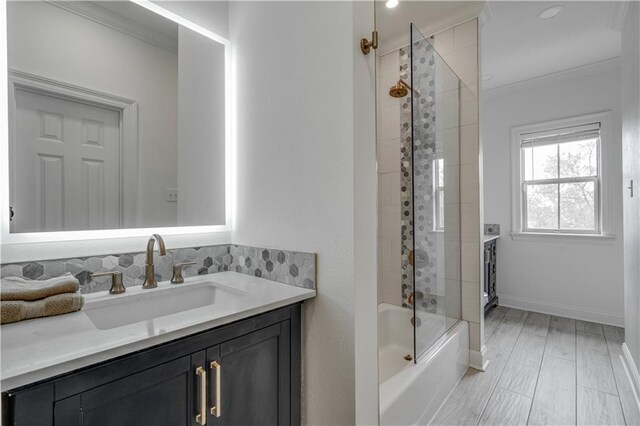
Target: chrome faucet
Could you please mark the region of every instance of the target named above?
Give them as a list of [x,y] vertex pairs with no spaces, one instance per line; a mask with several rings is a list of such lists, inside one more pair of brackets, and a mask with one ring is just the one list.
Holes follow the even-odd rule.
[[146,255],[145,276],[145,281],[141,288],[145,289],[149,289],[157,287],[157,282],[155,278],[155,275],[153,259],[154,244],[157,240],[159,247],[159,252],[160,256],[166,255],[166,251],[165,244],[162,237],[158,234],[153,234],[149,239],[147,245]]

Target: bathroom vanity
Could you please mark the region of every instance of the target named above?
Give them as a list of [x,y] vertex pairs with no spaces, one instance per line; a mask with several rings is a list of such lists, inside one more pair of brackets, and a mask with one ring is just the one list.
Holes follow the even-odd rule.
[[[229,272],[207,277],[188,278],[180,287],[163,282],[154,290],[131,289],[129,296],[89,295],[85,309],[73,314],[12,324],[2,327],[2,355],[3,425],[195,425],[254,424],[287,425],[300,423],[300,313],[302,300],[315,296],[315,291],[277,283],[254,277]],[[212,288],[219,292],[208,303],[183,311],[131,323],[119,319],[114,322],[97,321],[95,311],[113,309],[113,313],[130,302],[140,302],[142,296],[162,306],[166,294],[168,300],[189,293],[199,293],[203,299],[202,288]],[[109,305],[105,298],[120,299],[118,304]]]
[[484,308],[485,313],[489,311],[492,307],[497,306],[499,301],[496,288],[497,245],[498,235],[486,235],[484,241],[484,291],[487,295],[487,302]]

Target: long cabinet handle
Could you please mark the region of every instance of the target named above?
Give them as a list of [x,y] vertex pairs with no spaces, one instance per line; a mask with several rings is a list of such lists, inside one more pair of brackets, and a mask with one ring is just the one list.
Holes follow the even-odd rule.
[[211,408],[210,413],[216,417],[221,417],[221,366],[216,360],[210,363],[210,368],[216,373],[215,390],[215,405]]
[[198,366],[195,371],[200,380],[200,414],[196,414],[196,422],[200,425],[206,425],[207,417],[207,381],[206,372],[203,367]]

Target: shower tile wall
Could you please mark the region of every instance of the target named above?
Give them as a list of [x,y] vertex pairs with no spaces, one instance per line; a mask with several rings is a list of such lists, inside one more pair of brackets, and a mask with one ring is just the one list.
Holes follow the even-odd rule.
[[[461,232],[462,318],[470,323],[470,348],[479,354],[483,345],[481,331],[483,320],[482,309],[481,240],[483,220],[481,214],[480,146],[478,126],[478,56],[477,21],[475,19],[435,35],[434,44],[438,52],[461,79],[463,84],[460,95],[460,160]],[[401,199],[401,107],[406,98],[395,99],[388,96],[388,90],[400,76],[400,51],[396,50],[378,58],[378,138],[377,142],[378,162],[378,209],[379,213],[378,254],[378,301],[402,306]],[[445,220],[459,220],[456,216],[446,215]],[[446,270],[444,275],[453,276],[453,271]],[[482,360],[471,360],[474,365]]]
[[[445,158],[444,185],[446,196],[445,217],[450,218],[457,215],[459,204],[450,200],[458,200],[458,174],[457,102],[457,84],[443,93],[446,74],[439,70],[432,45],[426,40],[415,41],[412,48],[400,48],[400,73],[403,80],[412,82],[423,95],[414,99],[413,114],[421,125],[412,127],[412,105],[408,98],[401,106],[401,179],[402,232],[401,236],[402,288],[403,306],[406,306],[415,279],[416,310],[443,315],[453,319],[460,318],[459,254],[445,263],[445,247],[458,247],[459,223],[447,224],[445,232],[435,231],[434,164],[437,158]],[[410,252],[414,247],[415,239],[415,268],[408,263]],[[445,238],[452,238],[451,244],[444,242]],[[445,278],[449,278],[450,286],[445,285]],[[415,326],[421,326],[419,316]],[[444,102],[445,95],[449,95],[448,102]],[[411,61],[412,51],[417,56]],[[411,62],[415,68],[410,72]]]
[[434,46],[442,57],[461,79],[462,83],[460,96],[460,187],[461,207],[460,211],[461,227],[461,271],[462,285],[462,318],[470,323],[470,348],[472,352],[471,365],[476,366],[482,362],[480,352],[483,346],[482,337],[483,318],[482,299],[482,277],[481,270],[483,221],[480,196],[482,189],[480,163],[481,153],[478,128],[478,68],[478,24],[476,18],[451,29],[435,34]]
[[378,210],[379,214],[378,245],[378,301],[399,306],[402,304],[401,279],[402,272],[401,265],[400,235],[401,221],[400,192],[400,154],[400,105],[408,98],[396,99],[388,95],[389,88],[399,80],[400,72],[399,52],[397,50],[378,58],[378,103],[377,107],[378,115],[377,150],[378,164]]

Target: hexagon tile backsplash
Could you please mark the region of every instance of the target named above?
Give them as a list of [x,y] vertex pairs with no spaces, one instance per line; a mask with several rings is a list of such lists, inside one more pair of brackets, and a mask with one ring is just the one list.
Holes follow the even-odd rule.
[[[185,277],[210,274],[226,271],[234,271],[291,285],[312,289],[316,289],[316,254],[299,252],[225,244],[223,245],[167,250],[166,256],[160,256],[154,251],[155,276],[158,281],[170,280],[172,275],[172,267],[175,263],[193,261],[197,264],[184,267],[183,273]],[[125,287],[140,285],[144,282],[144,270],[146,254],[142,252],[134,253],[39,261],[0,265],[0,277],[19,276],[31,279],[44,279],[58,276],[67,272],[73,274],[80,282],[80,292],[87,293],[109,290],[110,286],[110,277],[90,278],[90,272],[122,271]]]

